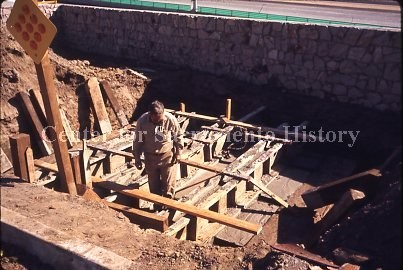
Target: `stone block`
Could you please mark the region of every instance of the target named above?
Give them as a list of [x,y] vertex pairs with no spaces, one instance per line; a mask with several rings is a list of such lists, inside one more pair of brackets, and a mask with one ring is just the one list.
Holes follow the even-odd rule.
[[314,68],[317,70],[324,70],[325,66],[325,62],[319,57],[318,56],[314,56]]
[[318,26],[319,34],[319,39],[322,41],[331,41],[332,37],[331,36],[331,32],[330,34],[329,27],[327,26]]
[[364,96],[363,92],[358,89],[354,87],[349,89],[347,94],[349,98],[355,99],[360,98]]
[[253,21],[252,24],[252,33],[257,35],[261,35],[263,32],[263,28],[266,23],[265,22],[257,21]]
[[350,59],[359,61],[364,55],[366,51],[366,49],[362,47],[351,47],[349,50],[347,59]]
[[344,38],[344,42],[348,45],[353,46],[355,46],[361,34],[362,30],[362,29],[353,28],[349,28],[349,29],[346,34]]
[[361,30],[361,34],[359,39],[356,44],[357,46],[361,46],[366,47],[370,45],[374,36],[375,32],[374,30]]
[[336,44],[331,45],[329,50],[329,54],[331,57],[344,58],[346,57],[347,53],[349,47],[347,45],[339,43],[334,43]]
[[383,98],[379,95],[381,94],[375,93],[369,93],[367,96],[367,101],[368,101],[370,106],[372,106],[378,104],[382,99]]
[[333,89],[332,93],[337,96],[345,96],[347,93],[347,88],[343,85],[339,84],[335,84],[333,87]]

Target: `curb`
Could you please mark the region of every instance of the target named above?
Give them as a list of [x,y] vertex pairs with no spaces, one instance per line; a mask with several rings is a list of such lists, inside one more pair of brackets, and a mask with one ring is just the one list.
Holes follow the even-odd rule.
[[79,239],[69,237],[66,233],[59,231],[18,213],[1,206],[1,241],[12,244],[39,258],[43,262],[58,269],[137,269],[136,264],[132,261],[108,250]]

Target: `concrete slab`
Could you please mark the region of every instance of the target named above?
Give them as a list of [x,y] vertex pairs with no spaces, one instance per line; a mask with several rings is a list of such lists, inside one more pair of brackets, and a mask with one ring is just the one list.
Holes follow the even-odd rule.
[[42,261],[58,269],[136,269],[136,263],[117,254],[79,239],[75,239],[67,234],[52,228],[18,213],[1,206],[1,235],[2,241],[15,245],[38,257]]

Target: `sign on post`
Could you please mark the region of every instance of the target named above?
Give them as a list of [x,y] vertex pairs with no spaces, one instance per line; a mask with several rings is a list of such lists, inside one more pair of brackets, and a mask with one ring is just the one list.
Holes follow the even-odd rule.
[[53,127],[53,132],[49,133],[54,151],[60,178],[62,189],[73,195],[77,194],[75,182],[67,146],[66,142],[60,139],[58,135],[63,133],[63,128],[58,101],[57,90],[54,81],[54,76],[53,71],[47,51],[57,31],[56,27],[52,23],[42,12],[33,0],[16,0],[7,23],[7,27],[10,32],[35,63],[35,67],[37,72],[38,80],[42,95],[47,119],[50,126]]
[[7,20],[6,24],[9,31],[26,52],[33,60],[37,64],[39,64],[43,58],[48,48],[55,36],[57,29],[53,23],[44,15],[36,4],[31,0],[16,0],[8,20]]

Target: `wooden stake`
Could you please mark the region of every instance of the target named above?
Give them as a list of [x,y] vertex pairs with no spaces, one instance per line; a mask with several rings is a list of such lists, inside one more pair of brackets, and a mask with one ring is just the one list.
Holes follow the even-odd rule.
[[14,170],[14,174],[19,177],[27,181],[29,180],[28,168],[26,160],[25,155],[26,150],[31,146],[30,142],[30,138],[28,134],[21,133],[21,134],[16,135],[9,138],[12,157],[12,162]]
[[231,99],[227,99],[226,113],[226,117],[229,121],[231,117]]
[[180,110],[181,112],[185,112],[186,110],[185,111],[186,106],[185,108],[185,103],[180,103]]
[[77,151],[73,153],[70,153],[71,157],[72,167],[73,168],[75,181],[77,185],[81,185],[83,184],[82,181],[81,171],[80,160],[80,155],[78,151]]
[[39,83],[45,108],[47,118],[49,125],[53,126],[54,130],[49,134],[51,138],[56,160],[59,170],[59,175],[63,189],[73,195],[77,194],[73,173],[66,142],[58,139],[59,135],[63,132],[63,127],[57,99],[57,91],[53,79],[53,70],[48,56],[48,52],[46,52],[44,57],[39,64],[35,64]]
[[27,148],[26,153],[25,151],[25,156],[27,165],[28,173],[28,180],[31,184],[32,183],[35,181],[35,168],[34,161],[33,152],[31,148]]

